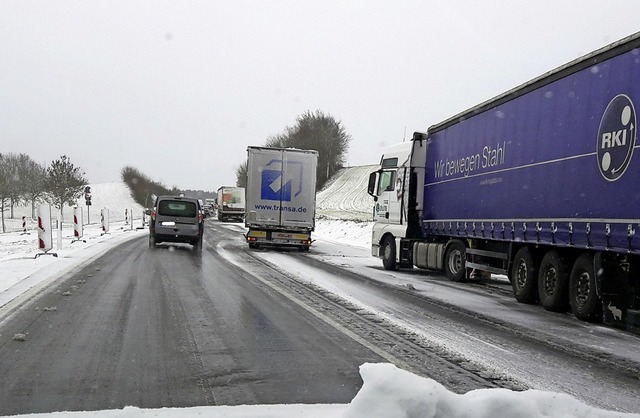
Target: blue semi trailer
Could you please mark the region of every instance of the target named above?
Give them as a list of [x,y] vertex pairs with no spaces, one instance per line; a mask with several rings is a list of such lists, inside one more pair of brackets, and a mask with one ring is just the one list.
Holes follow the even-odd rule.
[[507,275],[511,282],[516,300],[526,303],[541,303],[547,310],[560,311],[570,310],[581,320],[601,321],[629,328],[640,325],[640,155],[635,156],[638,122],[635,108],[640,102],[640,37],[638,33],[578,59],[479,105],[428,128],[427,133],[415,133],[412,141],[391,147],[382,157],[379,169],[370,176],[368,191],[375,199],[372,255],[382,258],[385,268],[414,267],[444,270],[452,281],[471,280],[471,270]]

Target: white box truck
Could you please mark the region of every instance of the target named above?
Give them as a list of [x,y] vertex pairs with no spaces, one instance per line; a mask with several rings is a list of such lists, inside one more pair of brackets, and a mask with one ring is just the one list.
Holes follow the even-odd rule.
[[245,189],[241,187],[222,186],[217,191],[217,216],[219,221],[223,222],[227,220],[235,219],[239,222],[243,221],[245,214]]
[[307,252],[312,242],[311,233],[315,227],[316,175],[318,151],[287,148],[272,148],[248,146],[246,209],[245,225],[249,229],[245,236],[250,248],[256,248],[262,246],[277,246],[294,247]]

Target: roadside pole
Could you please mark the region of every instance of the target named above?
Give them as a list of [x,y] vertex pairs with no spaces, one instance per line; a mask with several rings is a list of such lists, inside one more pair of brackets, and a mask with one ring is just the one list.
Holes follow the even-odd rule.
[[63,206],[62,203],[59,211],[58,214],[57,236],[57,250],[61,250],[62,248],[62,228],[63,210]]

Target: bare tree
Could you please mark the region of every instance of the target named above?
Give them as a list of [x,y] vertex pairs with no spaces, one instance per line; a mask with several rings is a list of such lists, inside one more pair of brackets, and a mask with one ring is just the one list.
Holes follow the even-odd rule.
[[123,181],[128,185],[131,192],[131,195],[135,201],[145,208],[152,206],[154,202],[153,196],[155,196],[178,193],[174,190],[169,189],[160,183],[154,181],[134,167],[126,166],[121,171]]
[[331,115],[327,115],[317,109],[315,112],[308,111],[298,117],[296,126],[288,129],[288,145],[297,148],[314,150],[318,151],[318,155],[317,188],[320,189],[333,174],[344,165],[345,160],[351,138],[342,125],[340,121],[336,121]]
[[24,154],[8,154],[6,159],[7,169],[7,189],[10,208],[10,213],[9,218],[14,220],[14,211],[15,205],[19,204],[22,199],[23,193],[23,184],[21,180],[22,169],[21,168],[24,161],[29,157]]
[[9,209],[9,218],[14,219],[14,207],[23,200],[25,191],[23,178],[24,174],[24,168],[25,162],[30,158],[25,154],[4,154],[0,160],[1,167],[0,194],[2,215],[3,231],[4,229],[5,212]]
[[[315,112],[307,111],[298,117],[294,127],[286,127],[283,133],[268,137],[264,145],[265,147],[288,148],[294,148],[319,151],[316,188],[320,189],[333,174],[343,167],[351,138],[341,123],[332,116],[317,110]],[[246,187],[247,165],[246,160],[236,170],[236,186]]]
[[72,205],[76,203],[77,199],[83,194],[85,185],[89,182],[84,177],[84,173],[79,167],[75,167],[66,155],[62,155],[60,159],[52,161],[51,165],[47,169],[47,174],[46,187],[50,202],[61,212],[64,204]]
[[43,200],[46,194],[46,189],[47,169],[42,165],[29,158],[28,159],[23,166],[23,174],[21,176],[23,184],[24,201],[30,201],[31,205],[31,214],[32,218],[35,217],[35,208],[37,203]]
[[248,168],[247,161],[244,161],[241,165],[236,168],[236,186],[239,187],[246,187],[247,183],[247,176]]

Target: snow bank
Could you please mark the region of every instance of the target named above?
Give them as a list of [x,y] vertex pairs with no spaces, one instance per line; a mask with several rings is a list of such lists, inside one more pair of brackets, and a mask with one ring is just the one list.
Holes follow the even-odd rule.
[[320,218],[316,220],[316,228],[314,237],[328,241],[341,243],[364,248],[370,248],[372,232],[373,222],[369,221],[359,221],[335,219]]
[[402,417],[441,418],[486,418],[507,417],[530,418],[569,418],[588,417],[593,418],[640,417],[640,414],[624,414],[592,408],[568,395],[534,390],[516,392],[505,389],[479,389],[460,395],[449,391],[442,385],[431,379],[423,378],[398,368],[391,364],[364,364],[359,369],[364,382],[363,387],[350,404],[343,417],[348,418],[379,418]]
[[592,408],[567,395],[533,390],[518,392],[502,389],[484,389],[472,391],[462,395],[452,393],[434,380],[417,376],[390,364],[372,364],[366,363],[359,368],[364,384],[351,403],[347,404],[214,406],[183,408],[142,409],[131,406],[120,410],[81,412],[63,412],[28,415],[34,417],[112,417],[125,418],[158,417],[245,418],[323,418],[327,417],[346,418],[485,418],[507,417],[530,418],[591,418],[640,417],[640,414],[624,414]]

